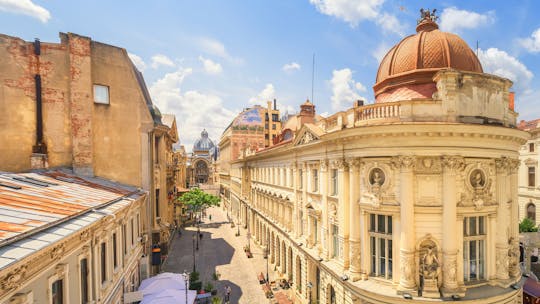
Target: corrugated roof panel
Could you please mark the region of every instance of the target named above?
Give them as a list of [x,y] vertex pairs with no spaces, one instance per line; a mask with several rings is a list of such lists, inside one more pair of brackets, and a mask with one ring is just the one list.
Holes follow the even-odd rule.
[[15,261],[15,259],[9,258],[0,257],[0,269],[1,269],[8,265],[14,261]]
[[51,243],[43,241],[42,241],[34,239],[25,239],[17,243],[17,246],[27,249],[38,250],[45,247]]
[[6,258],[19,259],[33,252],[33,250],[29,249],[22,248],[14,246],[9,245],[0,248],[0,257]]

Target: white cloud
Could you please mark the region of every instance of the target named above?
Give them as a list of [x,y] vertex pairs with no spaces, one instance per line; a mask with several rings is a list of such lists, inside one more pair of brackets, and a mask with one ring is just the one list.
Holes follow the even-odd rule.
[[255,96],[249,99],[249,103],[252,104],[259,104],[265,106],[267,101],[273,101],[274,98],[276,98],[276,93],[273,84],[269,83],[268,83],[262,91]]
[[528,51],[532,53],[536,53],[540,52],[540,28],[537,28],[531,35],[531,37],[524,38],[518,39],[518,42]]
[[333,94],[331,98],[332,110],[337,112],[352,107],[354,101],[360,99],[365,100],[367,99],[359,95],[359,92],[366,92],[365,86],[358,82],[355,82],[352,76],[352,72],[349,68],[345,68],[340,70],[333,70],[333,76],[330,82],[332,89]]
[[162,113],[168,113],[175,114],[178,125],[180,136],[180,140],[185,144],[188,151],[190,150],[194,141],[200,137],[200,133],[205,128],[208,132],[210,137],[216,144],[225,128],[233,119],[238,111],[232,111],[224,107],[222,99],[218,96],[194,90],[183,92],[181,88],[184,79],[192,74],[193,70],[190,68],[179,68],[177,71],[170,73],[153,83],[149,90],[153,100],[160,109]]
[[199,61],[201,61],[205,70],[208,74],[215,75],[220,74],[223,70],[221,64],[215,62],[209,59],[199,56]]
[[143,71],[146,69],[146,65],[145,63],[140,56],[130,53],[128,53],[128,55],[131,60],[138,70],[142,72]]
[[166,55],[160,54],[155,54],[151,59],[151,67],[155,69],[159,68],[161,66],[165,66],[174,67],[175,65],[173,61],[168,57]]
[[465,10],[461,10],[455,7],[449,7],[444,9],[440,16],[440,24],[441,30],[452,32],[456,32],[462,29],[473,29],[481,26],[490,25],[495,22],[495,11],[489,11],[483,14]]
[[382,27],[384,31],[393,32],[403,36],[403,27],[395,16],[385,12],[380,11],[381,7],[385,0],[314,0],[310,0],[310,3],[314,5],[319,12],[326,15],[333,16],[348,23],[353,27],[356,27],[361,22],[365,20],[373,21],[378,25]]
[[301,69],[301,65],[295,62],[292,62],[284,65],[283,64],[282,70],[286,72],[291,72],[296,71]]
[[514,82],[514,88],[518,91],[522,92],[528,89],[530,82],[534,75],[526,66],[517,59],[504,51],[494,48],[490,48],[486,50],[480,49],[478,55],[482,65],[484,72],[493,74],[510,79]]
[[226,49],[225,45],[219,41],[211,38],[199,38],[198,41],[199,46],[203,52],[212,55],[225,59],[233,63],[238,64],[243,63],[243,59],[231,56]]
[[50,19],[51,15],[49,11],[43,7],[35,4],[30,0],[0,0],[0,11],[10,12],[11,13],[27,15],[39,19],[41,22],[46,23]]

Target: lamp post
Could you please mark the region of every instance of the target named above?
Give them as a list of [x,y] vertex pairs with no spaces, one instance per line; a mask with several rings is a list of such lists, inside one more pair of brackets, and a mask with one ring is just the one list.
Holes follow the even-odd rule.
[[188,303],[188,287],[189,289],[188,282],[189,274],[188,274],[185,269],[183,273],[182,274],[182,275],[184,279],[185,285],[185,296],[186,304]]
[[193,272],[196,272],[195,257],[195,240],[196,236],[194,235],[192,236],[193,246]]
[[266,266],[266,282],[269,283],[269,270],[268,272],[269,266],[268,262],[270,250],[269,249],[269,242],[267,238],[265,253],[266,251],[266,261],[267,259]]

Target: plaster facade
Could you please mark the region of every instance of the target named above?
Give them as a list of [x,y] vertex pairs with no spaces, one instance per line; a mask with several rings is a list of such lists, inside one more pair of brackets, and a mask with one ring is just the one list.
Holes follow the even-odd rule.
[[540,224],[540,180],[538,176],[538,162],[540,159],[540,155],[538,149],[540,149],[540,128],[538,128],[539,120],[534,120],[530,121],[521,121],[518,127],[522,130],[527,131],[531,136],[527,142],[521,146],[520,151],[519,185],[519,219],[520,221],[527,217],[533,220],[537,226]]
[[[428,97],[399,99],[400,95],[370,105],[354,107],[318,121],[303,123],[292,139],[230,162],[230,171],[220,174],[221,196],[232,215],[247,225],[256,243],[268,249],[270,261],[279,274],[292,281],[295,299],[299,303],[408,303],[410,298],[418,302],[459,300],[466,303],[521,303],[521,291],[510,286],[520,281],[518,234],[518,179],[519,151],[530,135],[516,128],[516,115],[510,104],[510,81],[493,75],[443,67],[429,71],[435,92]],[[424,12],[418,28],[435,30],[434,18]],[[425,72],[420,69],[408,72],[408,79],[414,82],[416,74],[426,83]]]

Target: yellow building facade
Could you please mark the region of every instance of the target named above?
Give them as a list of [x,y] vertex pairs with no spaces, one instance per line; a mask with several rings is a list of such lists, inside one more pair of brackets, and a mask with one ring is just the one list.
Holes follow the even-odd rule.
[[380,65],[375,86],[375,104],[354,107],[312,123],[304,123],[290,140],[231,162],[230,171],[220,174],[222,198],[235,216],[248,226],[255,242],[269,251],[269,258],[278,274],[292,281],[295,301],[299,303],[407,303],[412,299],[419,302],[438,300],[450,301],[458,299],[466,303],[520,303],[520,278],[518,236],[518,180],[519,150],[530,135],[516,128],[516,115],[509,101],[510,80],[484,73],[475,53],[456,35],[439,31],[432,12],[424,11],[415,35],[408,36],[390,50]]

